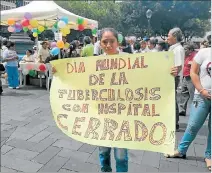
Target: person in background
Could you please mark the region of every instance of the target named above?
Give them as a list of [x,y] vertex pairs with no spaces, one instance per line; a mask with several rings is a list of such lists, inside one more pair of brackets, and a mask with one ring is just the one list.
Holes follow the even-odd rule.
[[68,56],[70,49],[69,51],[70,45],[67,41],[67,37],[62,37],[62,41],[64,42],[64,47],[65,48],[61,49],[61,52],[62,56],[60,57],[64,58],[68,58],[70,56]]
[[[2,56],[3,54],[6,50],[8,50],[7,45],[8,41],[5,37],[2,41]],[[7,71],[7,63],[2,61],[3,66],[4,65],[5,69],[5,73],[4,76],[5,74],[4,78],[5,76],[5,81],[8,85]]]
[[150,39],[148,42],[148,46],[149,52],[158,52],[157,48],[156,50],[156,45],[157,43],[155,39]]
[[99,39],[94,45],[94,56],[96,56],[101,55],[101,51],[100,42]]
[[93,56],[94,52],[94,46],[91,42],[91,38],[89,36],[85,36],[83,41],[84,43],[84,47],[82,49],[81,56],[84,57]]
[[33,56],[35,60],[37,57],[38,52],[37,51],[37,46],[33,46]]
[[43,63],[45,62],[46,58],[50,56],[50,52],[47,46],[48,46],[48,43],[45,41],[44,41],[40,44],[43,46],[39,49],[38,54],[38,59],[37,57],[38,62]]
[[8,49],[7,47],[7,43],[8,43],[7,39],[3,39],[2,44],[2,50],[3,52]]
[[[175,75],[175,86],[176,96],[177,94],[177,89],[180,82],[180,78],[182,78],[182,72],[184,61],[185,53],[184,49],[181,44],[181,42],[183,39],[183,35],[181,30],[179,29],[181,28],[174,28],[170,30],[168,34],[167,42],[170,46],[169,51],[173,51],[174,53],[174,64],[175,66],[171,68],[171,73],[174,77]],[[179,111],[177,99],[176,100],[176,130],[180,129],[179,128]]]
[[132,53],[131,45],[127,42],[125,37],[124,37],[121,43],[119,48],[122,52],[131,53]]
[[200,49],[205,48],[209,47],[208,46],[208,42],[206,40],[202,42],[201,41],[200,48]]
[[92,36],[91,43],[94,45],[97,41],[97,37],[93,35]]
[[64,49],[68,49],[70,46],[70,45],[67,41],[67,37],[62,37],[62,41],[64,42]]
[[97,39],[94,45],[94,56],[97,56],[102,54],[100,43],[99,36],[99,32],[97,35]]
[[130,36],[128,41],[131,49],[131,53],[135,52],[134,51],[134,46],[136,39],[137,38],[131,37]]
[[1,95],[3,91],[1,77],[2,74],[5,70],[3,63],[2,65],[3,55],[2,42],[0,42],[0,52],[1,50],[0,54],[1,52],[0,57],[0,95]]
[[179,115],[182,116],[186,116],[187,103],[190,103],[193,99],[195,88],[193,84],[190,76],[190,72],[191,66],[193,59],[197,52],[195,50],[194,44],[192,43],[187,43],[184,45],[185,53],[185,58],[183,72],[183,78],[181,88],[180,98],[179,107]]
[[134,55],[136,53],[140,53],[140,46],[141,48],[139,41],[136,41],[134,44],[134,53],[133,51]]
[[48,57],[47,58],[45,61],[45,65],[46,64],[50,63],[50,61],[57,60],[59,59],[59,55],[51,55]]
[[76,47],[77,49],[77,45],[76,41],[72,41],[70,44],[69,53],[69,57],[73,58],[81,56],[77,53]]
[[28,50],[27,49],[26,54],[23,58],[22,61],[27,62],[34,62],[35,60],[33,54],[32,56],[33,52],[32,50]]
[[[207,117],[209,117],[208,124],[208,132],[207,143],[205,153],[205,160],[207,168],[211,171],[211,62],[212,54],[211,49],[210,47],[208,48],[204,48],[200,49],[198,53],[195,56],[191,66],[191,70],[190,73],[191,79],[195,87],[195,93],[191,107],[190,115],[187,127],[185,132],[177,149],[174,154],[169,155],[171,154],[166,155],[166,157],[171,158],[186,158],[186,154],[190,145],[193,141],[197,135],[198,132],[206,121]],[[210,46],[210,41],[209,40],[209,44]]]
[[15,50],[15,44],[13,42],[9,41],[8,40],[7,46],[8,50],[5,50],[3,53],[3,62],[4,60],[7,64],[8,81],[9,88],[18,89],[19,87],[19,82],[18,65],[18,56]]
[[147,43],[145,40],[141,40],[140,43],[140,52],[143,53],[144,53],[148,52]]
[[[74,57],[80,57],[81,55],[82,48],[81,44],[79,40],[75,40],[71,43],[75,44],[75,48],[73,52]],[[83,44],[82,43],[82,45],[83,45]],[[76,54],[76,55],[75,56],[75,54]]]
[[159,52],[164,51],[168,51],[168,47],[165,41],[161,40],[159,40],[157,44],[156,48]]

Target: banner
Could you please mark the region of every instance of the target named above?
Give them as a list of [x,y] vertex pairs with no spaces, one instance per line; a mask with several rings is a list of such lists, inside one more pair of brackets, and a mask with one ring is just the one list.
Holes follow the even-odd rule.
[[175,96],[174,77],[170,74],[170,70],[174,63],[174,56],[172,52],[160,52],[158,53],[132,54],[122,54],[110,56],[96,56],[92,57],[63,59],[51,62],[57,72],[54,75],[50,93],[50,99],[53,115],[58,127],[67,135],[76,140],[93,145],[141,150],[146,150],[164,153],[173,153],[175,144]]

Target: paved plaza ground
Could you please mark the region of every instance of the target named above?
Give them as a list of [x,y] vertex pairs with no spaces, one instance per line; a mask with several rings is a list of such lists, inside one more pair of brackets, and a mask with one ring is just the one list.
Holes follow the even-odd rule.
[[[98,147],[75,141],[65,135],[57,128],[52,116],[49,101],[49,92],[44,89],[33,87],[26,87],[19,90],[12,90],[4,87],[4,92],[1,98],[1,172],[100,172],[100,167],[98,157]],[[186,160],[174,159],[167,159],[162,155],[164,154],[145,151],[141,151],[129,150],[129,172],[208,172],[204,162],[204,151],[206,147],[206,138],[208,130],[207,121],[198,134],[198,136],[192,144],[187,153],[188,157]],[[180,117],[180,130],[177,134],[178,143],[186,127],[186,123],[188,120],[188,116],[185,117]],[[112,158],[113,171],[115,171],[114,166],[114,158]]]

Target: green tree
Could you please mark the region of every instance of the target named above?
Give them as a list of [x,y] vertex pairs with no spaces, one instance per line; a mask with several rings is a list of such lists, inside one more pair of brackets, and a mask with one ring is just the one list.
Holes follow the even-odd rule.
[[71,0],[67,1],[56,1],[59,5],[68,10],[76,14],[99,21],[99,29],[106,27],[112,27],[123,33],[125,35],[133,34],[142,37],[148,34],[148,22],[146,16],[146,10],[151,9],[153,13],[150,22],[150,35],[159,35],[162,37],[166,36],[169,30],[174,27],[180,27],[182,30],[187,40],[192,38],[194,36],[203,36],[205,32],[210,30],[210,21],[208,20],[210,17],[210,1],[145,1],[147,0],[139,1],[122,1],[118,3],[114,3],[114,1],[75,1]]

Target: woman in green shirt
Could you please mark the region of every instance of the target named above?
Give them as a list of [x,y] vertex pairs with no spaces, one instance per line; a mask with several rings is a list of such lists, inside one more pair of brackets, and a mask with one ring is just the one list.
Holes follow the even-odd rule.
[[91,38],[89,36],[85,36],[84,39],[84,47],[82,48],[81,57],[84,57],[93,56],[94,52],[94,46],[91,42]]

